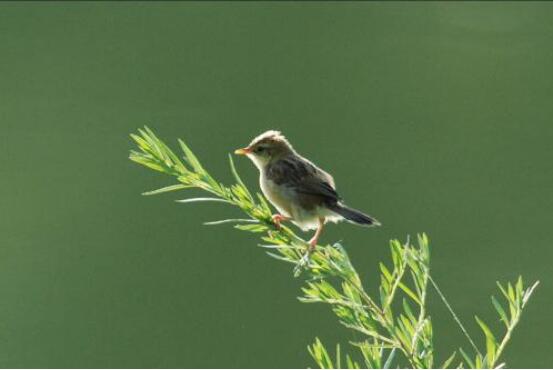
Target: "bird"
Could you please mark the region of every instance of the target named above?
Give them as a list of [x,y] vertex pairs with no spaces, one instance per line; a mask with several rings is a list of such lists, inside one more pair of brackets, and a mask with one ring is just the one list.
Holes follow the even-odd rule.
[[272,216],[272,221],[279,230],[283,221],[290,221],[304,231],[315,230],[313,237],[309,241],[309,252],[315,249],[326,222],[339,222],[345,220],[358,225],[367,226],[381,226],[380,222],[374,218],[360,211],[345,205],[336,190],[335,181],[331,175],[318,167],[314,163],[297,153],[285,136],[279,131],[269,130],[254,138],[247,147],[235,150],[235,154],[247,156],[259,170],[260,188],[267,199],[279,212]]

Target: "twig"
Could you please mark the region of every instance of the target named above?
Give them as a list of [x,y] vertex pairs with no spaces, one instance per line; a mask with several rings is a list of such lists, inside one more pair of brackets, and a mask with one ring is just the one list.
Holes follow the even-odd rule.
[[430,274],[428,276],[429,280],[438,294],[442,301],[449,311],[457,324],[475,351],[478,355],[482,356],[482,355],[475,343],[462,323],[456,314],[446,298]]

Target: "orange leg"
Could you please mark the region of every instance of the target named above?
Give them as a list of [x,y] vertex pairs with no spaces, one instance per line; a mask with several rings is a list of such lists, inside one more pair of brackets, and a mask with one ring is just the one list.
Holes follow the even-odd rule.
[[283,215],[281,214],[276,214],[272,216],[272,220],[275,225],[276,228],[279,229],[281,228],[281,222],[284,221],[290,220],[292,218]]
[[310,247],[309,252],[312,252],[315,248],[317,244],[319,238],[321,234],[325,223],[325,219],[324,217],[320,217],[319,220],[319,225],[314,235],[310,240],[309,243]]

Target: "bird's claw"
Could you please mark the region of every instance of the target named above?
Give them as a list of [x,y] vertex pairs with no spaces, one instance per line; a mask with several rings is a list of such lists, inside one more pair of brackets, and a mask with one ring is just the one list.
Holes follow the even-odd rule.
[[288,220],[289,218],[283,215],[279,214],[276,214],[272,216],[272,221],[276,229],[279,230],[281,229],[281,222],[284,221]]

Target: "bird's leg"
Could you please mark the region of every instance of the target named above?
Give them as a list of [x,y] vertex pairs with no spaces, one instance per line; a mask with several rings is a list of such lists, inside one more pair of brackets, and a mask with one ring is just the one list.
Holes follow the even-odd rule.
[[323,217],[319,217],[319,225],[314,235],[309,241],[310,249],[309,247],[309,252],[312,252],[315,248],[317,244],[319,238],[322,232],[325,222],[325,218]]
[[276,228],[280,230],[281,226],[281,222],[284,221],[290,220],[290,217],[285,216],[281,214],[276,214],[272,216],[272,221],[275,225]]
[[325,217],[320,217],[318,221],[319,221],[319,225],[313,237],[309,241],[309,246],[306,252],[303,256],[298,262],[294,270],[294,276],[300,276],[301,272],[307,265],[309,261],[311,253],[315,250],[318,240],[322,232],[324,225],[325,221]]

